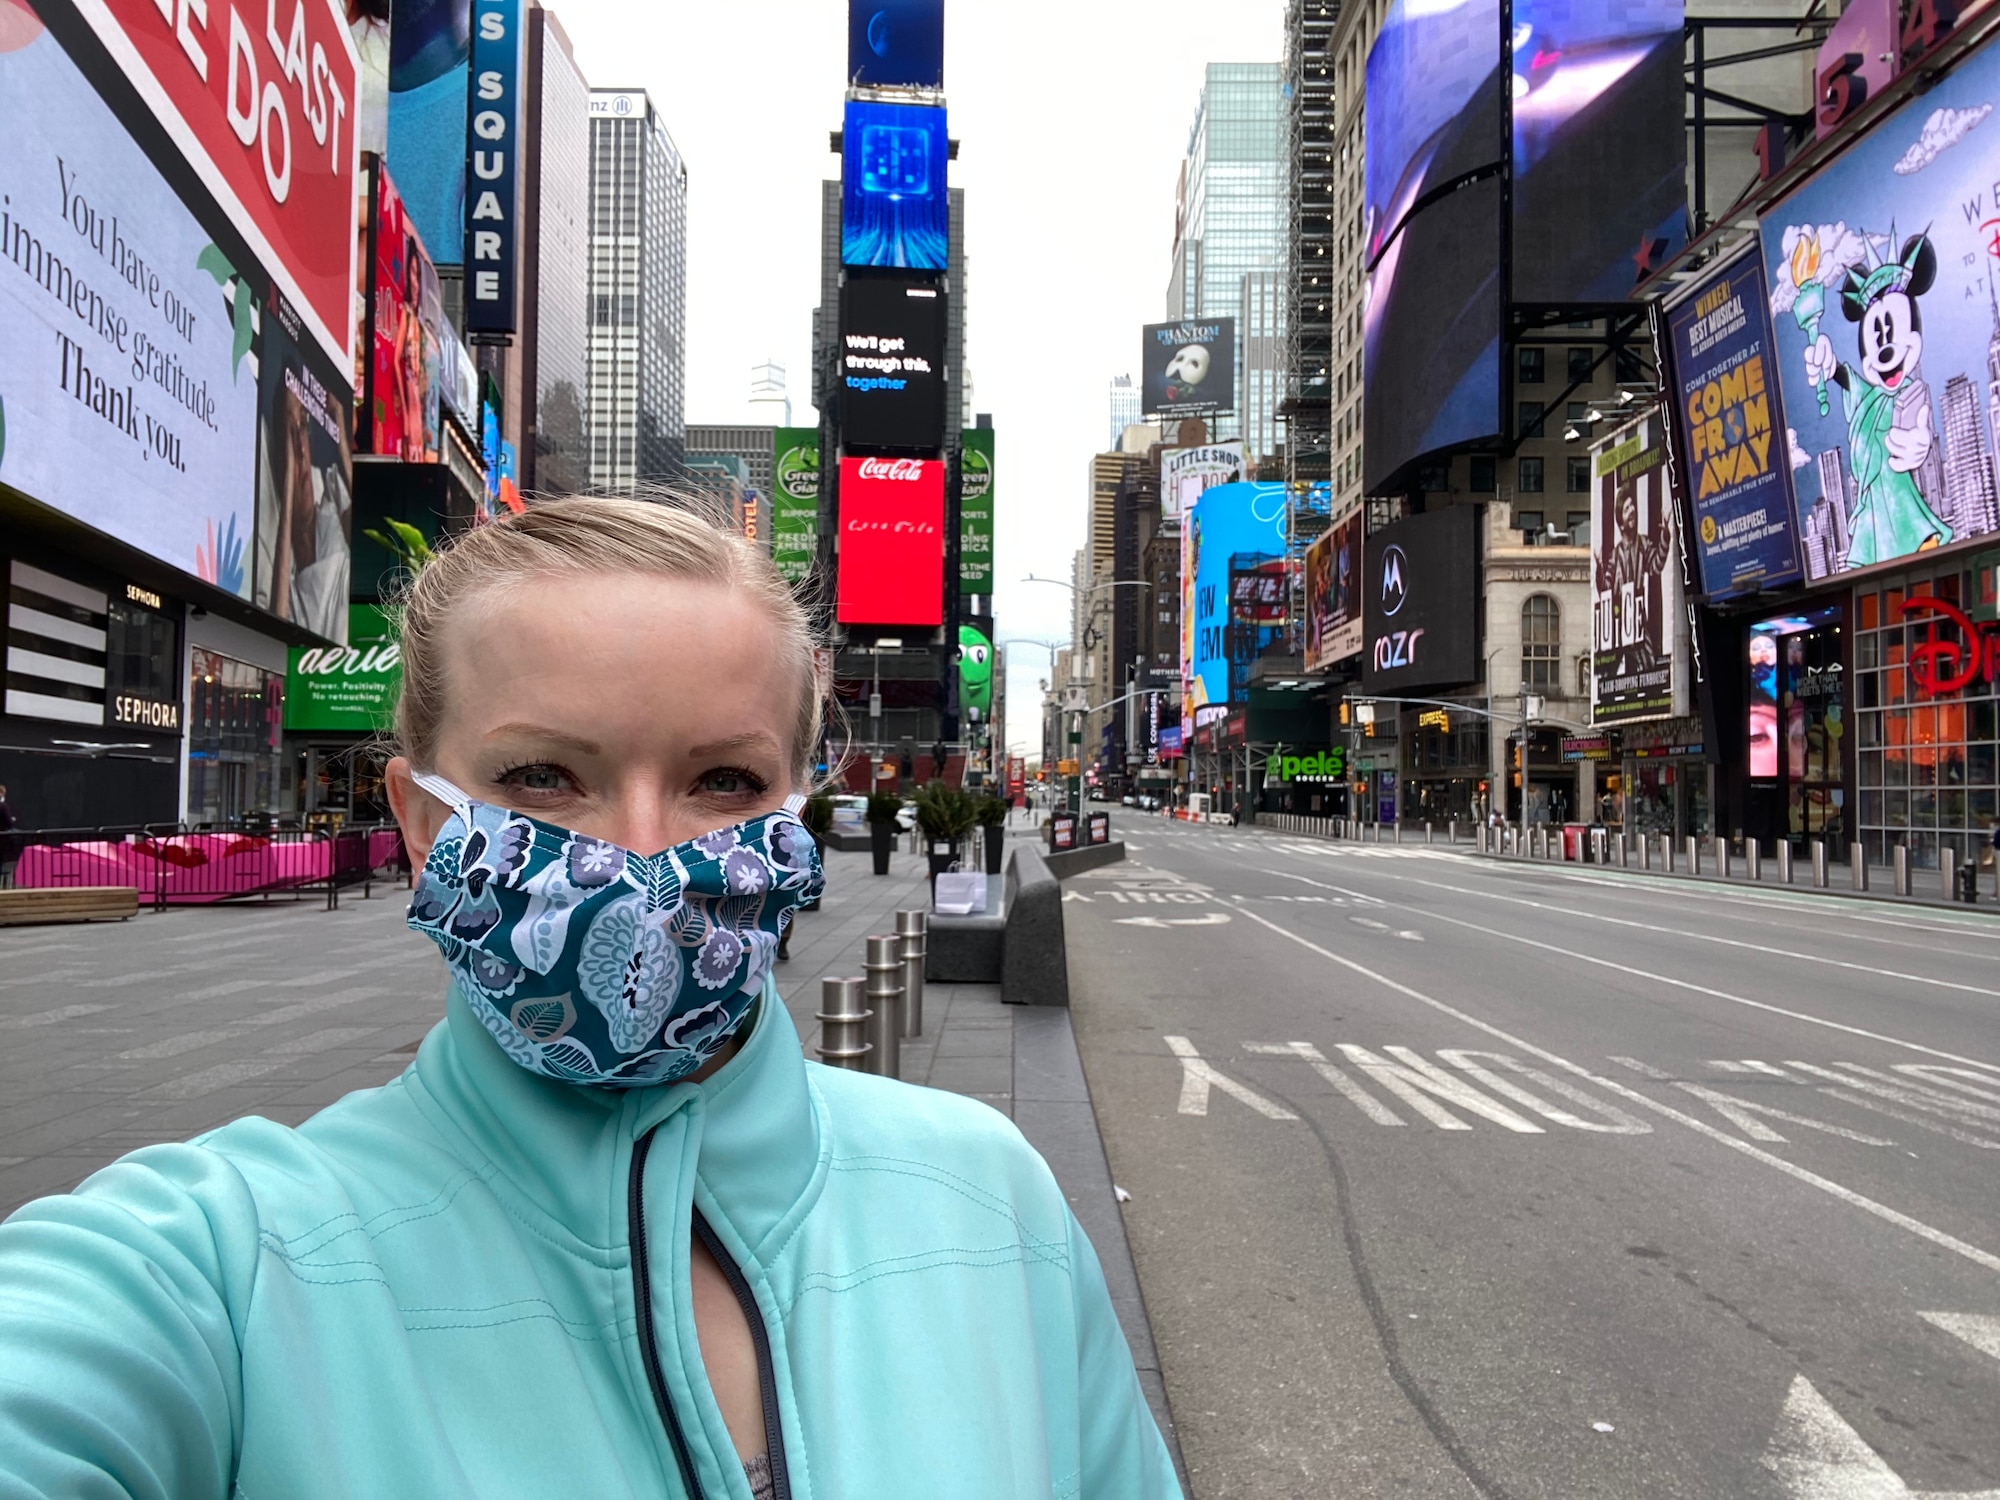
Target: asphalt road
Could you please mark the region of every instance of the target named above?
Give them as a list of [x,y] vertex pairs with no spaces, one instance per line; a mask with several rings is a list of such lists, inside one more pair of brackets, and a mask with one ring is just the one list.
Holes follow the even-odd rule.
[[1873,1500],[2000,1491],[2000,917],[1482,860],[1441,850],[1331,844],[1126,816],[1129,861],[1067,882],[1066,913],[1076,1030],[1127,1223],[1196,1496]]

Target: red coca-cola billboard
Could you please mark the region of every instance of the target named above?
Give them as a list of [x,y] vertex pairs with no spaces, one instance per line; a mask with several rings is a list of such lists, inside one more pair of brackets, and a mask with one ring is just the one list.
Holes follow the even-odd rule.
[[843,456],[840,465],[837,612],[840,623],[858,625],[933,626],[941,624],[943,602],[945,465],[940,460]]
[[359,58],[338,0],[72,0],[80,13],[340,370],[352,369],[352,309]]

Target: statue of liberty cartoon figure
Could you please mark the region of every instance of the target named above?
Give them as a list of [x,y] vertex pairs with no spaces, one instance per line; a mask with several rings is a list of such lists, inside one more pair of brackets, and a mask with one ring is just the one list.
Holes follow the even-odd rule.
[[1936,253],[1927,232],[1910,237],[1897,255],[1885,259],[1880,247],[1894,248],[1894,228],[1887,237],[1859,233],[1859,256],[1840,274],[1837,297],[1846,320],[1856,326],[1858,360],[1851,363],[1837,355],[1832,340],[1818,329],[1829,285],[1821,276],[1822,239],[1810,230],[1797,234],[1789,264],[1797,297],[1791,310],[1807,340],[1803,363],[1824,415],[1828,406],[1827,384],[1839,385],[1843,394],[1853,491],[1845,569],[1860,568],[1935,547],[1953,539],[1952,528],[1929,507],[1915,477],[1936,442],[1930,390],[1917,371],[1923,350],[1922,296],[1930,289],[1936,274]]

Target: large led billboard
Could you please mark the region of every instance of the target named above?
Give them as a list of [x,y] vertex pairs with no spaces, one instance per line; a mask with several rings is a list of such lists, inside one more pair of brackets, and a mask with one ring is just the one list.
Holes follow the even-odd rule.
[[841,291],[841,440],[844,449],[855,452],[894,451],[938,452],[942,446],[946,399],[944,364],[947,300],[943,289],[925,281],[893,276],[850,276]]
[[1145,325],[1142,331],[1142,408],[1147,416],[1201,416],[1231,413],[1234,409],[1235,369],[1235,319],[1224,317]]
[[843,265],[941,271],[947,268],[949,232],[946,113],[943,107],[850,100],[845,106],[843,127],[842,258]]
[[1449,505],[1398,521],[1365,539],[1362,587],[1364,630],[1363,688],[1371,693],[1447,687],[1472,682],[1480,675],[1478,612],[1480,578],[1478,551],[1480,508],[1472,505]]
[[838,621],[845,625],[934,626],[942,623],[945,507],[945,465],[941,460],[843,456],[840,462],[838,559],[836,588]]
[[1182,631],[1183,723],[1198,727],[1221,715],[1231,700],[1232,597],[1235,577],[1285,557],[1285,491],[1282,483],[1238,482],[1207,487],[1182,521],[1183,591]]
[[773,563],[788,583],[799,584],[811,575],[817,549],[820,478],[820,436],[818,428],[778,427],[774,431],[772,516],[771,525]]
[[1604,302],[1628,298],[1640,277],[1665,262],[1686,240],[1683,0],[1514,0],[1511,51],[1513,241],[1513,300],[1517,302]]
[[1486,178],[1427,208],[1393,240],[1370,273],[1363,328],[1363,363],[1368,399],[1364,405],[1364,485],[1370,494],[1391,493],[1404,486],[1412,467],[1428,453],[1498,436],[1501,429],[1504,284],[1496,248],[1500,237],[1501,198],[1498,179]]
[[1693,520],[1693,546],[1702,592],[1713,601],[1797,580],[1801,573],[1800,540],[1776,380],[1775,337],[1761,261],[1753,249],[1695,282],[1665,313],[1673,429],[1682,489],[1689,499]]
[[0,355],[0,483],[223,590],[249,599],[258,385],[250,268],[236,265],[164,176],[36,15],[9,3],[0,12],[9,26],[0,54]]
[[991,595],[993,591],[993,492],[995,433],[991,427],[961,430],[959,587],[962,594]]
[[1365,65],[1363,187],[1367,261],[1373,264],[1421,199],[1470,173],[1500,163],[1503,131],[1499,86],[1502,25],[1498,0],[1396,0],[1384,18]]
[[942,86],[944,0],[849,0],[848,80],[851,87],[900,86],[938,88]]
[[1761,247],[1768,277],[1778,380],[1808,577],[1818,581],[1991,535],[2000,530],[2000,484],[1991,352],[2000,335],[1995,288],[2000,272],[1991,188],[2000,171],[2000,52],[1988,46],[1886,118],[1761,220]]
[[1678,650],[1682,614],[1680,560],[1676,540],[1676,508],[1669,488],[1666,435],[1656,416],[1616,431],[1594,448],[1591,535],[1593,592],[1591,640],[1592,722],[1601,726],[1672,717],[1686,705],[1687,689],[1685,653]]
[[369,357],[364,373],[363,420],[357,424],[362,452],[409,462],[438,462],[442,456],[441,406],[444,386],[445,328],[439,279],[403,198],[389,174],[375,167],[374,201],[372,290],[365,333]]
[[389,169],[409,199],[415,230],[441,263],[456,264],[462,261],[467,159],[468,93],[472,30],[472,0],[391,0],[389,82],[387,117]]
[[210,0],[169,5],[153,0],[41,0],[36,7],[66,36],[71,13],[85,22],[268,277],[295,307],[314,341],[343,370],[350,359],[352,219],[358,156],[355,126],[360,64],[343,6],[335,0],[300,0],[281,8],[277,0]]
[[1359,652],[1364,642],[1360,588],[1362,568],[1363,510],[1356,505],[1310,544],[1304,558],[1306,623],[1305,662],[1307,671],[1318,672]]
[[267,308],[261,321],[256,486],[257,518],[254,599],[259,606],[331,640],[345,640],[348,622],[352,518],[349,404],[344,391],[322,381],[302,347],[298,319],[283,303]]

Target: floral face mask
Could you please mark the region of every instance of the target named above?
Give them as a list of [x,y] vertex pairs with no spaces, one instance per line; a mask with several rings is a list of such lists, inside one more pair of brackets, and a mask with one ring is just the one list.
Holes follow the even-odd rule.
[[510,1057],[525,1068],[568,1082],[626,1088],[683,1079],[715,1055],[740,1025],[770,974],[780,935],[796,910],[824,888],[817,845],[796,816],[804,800],[794,795],[777,811],[648,856],[474,799],[438,776],[418,773],[414,781],[454,809],[430,851],[410,902],[408,925],[436,942],[472,1009]]

